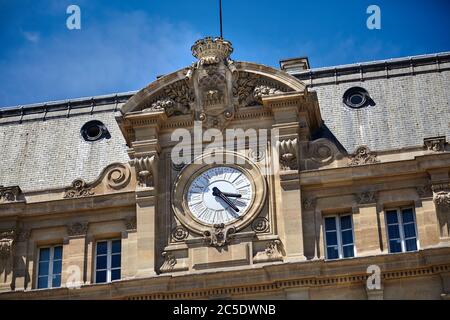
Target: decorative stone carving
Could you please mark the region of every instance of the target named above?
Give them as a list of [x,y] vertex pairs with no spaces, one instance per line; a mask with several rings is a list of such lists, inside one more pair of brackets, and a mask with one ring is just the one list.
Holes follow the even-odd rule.
[[20,187],[16,186],[10,187],[6,187],[0,186],[0,204],[3,203],[13,202],[18,201],[19,195],[21,194],[21,190]]
[[133,231],[137,230],[137,221],[136,216],[132,216],[124,219],[124,221],[126,228],[127,231]]
[[316,204],[316,199],[314,198],[308,198],[303,201],[303,208],[306,210],[311,210],[315,208]]
[[180,163],[178,164],[174,162],[172,162],[172,166],[173,170],[178,171],[178,172],[182,170],[186,165],[185,163]]
[[360,204],[366,204],[375,203],[376,201],[376,192],[372,192],[368,191],[369,192],[364,192],[356,194],[356,199],[359,205]]
[[187,239],[189,235],[189,231],[185,229],[185,228],[181,226],[178,226],[172,230],[172,238],[174,242],[181,242]]
[[261,150],[257,148],[253,149],[251,149],[249,153],[249,158],[256,162],[260,162],[265,159],[266,154],[264,150]]
[[173,271],[177,263],[177,260],[173,254],[174,253],[167,252],[163,252],[162,255],[164,259],[164,262],[160,269],[160,272],[163,273],[167,273]]
[[268,96],[279,94],[283,93],[284,92],[276,88],[267,86],[268,85],[258,85],[260,86],[256,86],[253,92],[253,96],[255,100],[259,103],[262,103],[262,98]]
[[0,234],[0,258],[1,260],[5,260],[9,258],[12,254],[14,241],[15,237],[15,231],[13,230],[10,230],[6,231],[1,231]]
[[443,184],[434,185],[433,184],[432,189],[434,193],[433,199],[437,207],[449,209],[450,207],[450,183],[445,183]]
[[282,170],[298,170],[298,162],[297,158],[298,152],[298,146],[297,139],[290,139],[288,140],[283,140],[279,142],[280,165]]
[[330,140],[322,138],[311,142],[308,145],[308,158],[320,165],[327,165],[331,163],[336,160],[337,156],[340,155],[339,151],[337,148]]
[[231,240],[236,232],[236,228],[232,226],[226,228],[224,224],[216,224],[213,229],[204,232],[204,238],[206,243],[211,246],[218,247],[223,247],[227,245]]
[[252,230],[256,232],[257,233],[265,233],[269,231],[269,227],[270,227],[268,219],[264,218],[257,218],[252,224]]
[[135,159],[131,161],[130,160],[130,164],[135,167],[138,181],[138,185],[142,187],[154,187],[155,185],[156,164],[157,156],[153,155],[154,156]]
[[131,179],[131,173],[128,167],[124,165],[118,165],[111,169],[107,175],[107,182],[109,187],[115,190],[119,190],[125,188],[129,183]]
[[77,222],[67,225],[67,230],[68,234],[70,237],[83,236],[87,234],[88,226],[88,222]]
[[358,147],[355,153],[350,158],[350,166],[355,166],[372,164],[379,163],[379,160],[378,160],[376,155],[372,153],[371,152],[368,147],[364,146],[359,146],[361,147]]
[[19,242],[25,242],[29,240],[31,234],[31,230],[27,229],[19,229],[16,236],[16,241]]
[[93,196],[94,194],[93,188],[89,185],[83,180],[81,179],[77,179],[72,183],[72,187],[66,190],[65,193],[64,198],[80,198]]
[[445,150],[446,141],[446,137],[437,137],[435,138],[430,138],[424,139],[424,144],[425,148],[429,151],[438,152],[444,152]]
[[423,185],[425,186],[420,186],[416,187],[416,190],[420,198],[432,197],[433,195],[433,193],[430,185]]
[[282,261],[283,257],[281,251],[281,241],[279,240],[275,240],[267,243],[266,249],[264,251],[260,252],[257,253],[253,260],[256,263],[266,262],[273,261]]

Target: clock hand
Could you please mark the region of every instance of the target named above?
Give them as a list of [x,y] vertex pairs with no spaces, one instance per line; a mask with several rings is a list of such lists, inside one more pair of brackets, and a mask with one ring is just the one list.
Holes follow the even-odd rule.
[[234,210],[237,212],[239,212],[239,209],[234,205],[232,201],[225,196],[217,187],[214,187],[213,190],[213,195],[218,197],[220,198],[225,202]]
[[242,198],[242,195],[241,194],[237,194],[229,193],[222,192],[223,195],[227,197],[236,198]]

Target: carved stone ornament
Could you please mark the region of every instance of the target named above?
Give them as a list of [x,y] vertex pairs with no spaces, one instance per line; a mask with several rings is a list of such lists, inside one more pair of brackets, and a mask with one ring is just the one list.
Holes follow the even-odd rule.
[[429,185],[423,185],[425,186],[420,186],[416,187],[416,190],[420,198],[432,197],[433,196],[433,192],[431,186]]
[[284,258],[281,252],[281,241],[279,240],[275,240],[267,243],[266,249],[264,251],[260,252],[257,253],[253,260],[256,263],[275,261],[280,261]]
[[0,186],[0,204],[3,203],[14,202],[18,201],[19,196],[21,193],[21,189],[17,186],[10,187],[6,187]]
[[173,271],[177,263],[177,260],[173,254],[174,253],[167,252],[163,252],[162,255],[164,259],[164,262],[160,269],[160,272],[163,273],[167,273]]
[[425,148],[429,151],[438,152],[444,152],[445,150],[446,141],[446,137],[437,137],[435,138],[430,138],[424,139],[424,144]]
[[437,207],[449,209],[450,207],[450,183],[445,183],[443,184],[433,185],[432,188],[434,194],[433,199]]
[[72,187],[67,189],[65,192],[64,198],[70,198],[68,199],[74,198],[78,198],[89,197],[94,195],[94,192],[92,186],[88,185],[85,181],[81,179],[77,179],[72,183]]
[[27,229],[19,229],[16,236],[16,241],[19,242],[25,242],[29,240],[31,234],[31,230]]
[[130,165],[134,166],[136,170],[138,185],[142,187],[155,187],[156,162],[158,156],[154,155],[150,157],[138,158],[130,161]]
[[68,234],[70,237],[83,236],[87,234],[88,227],[88,223],[86,222],[77,222],[67,225],[67,230]]
[[298,153],[298,146],[297,139],[291,139],[287,140],[283,140],[278,143],[279,144],[280,164],[281,170],[298,170],[298,161],[297,157]]
[[336,159],[340,154],[337,148],[330,140],[322,138],[311,142],[308,145],[308,156],[311,160],[320,165],[327,165],[331,163],[336,160]]
[[265,97],[269,96],[283,93],[284,92],[276,88],[267,86],[268,85],[258,85],[260,86],[256,86],[253,92],[253,96],[255,100],[256,101],[262,104],[262,100],[264,96]]
[[379,160],[378,160],[376,155],[372,153],[371,152],[368,147],[364,146],[359,146],[361,147],[358,147],[355,153],[350,158],[350,166],[355,166],[372,164],[379,163]]
[[306,210],[311,210],[315,208],[316,204],[316,199],[314,198],[308,198],[303,201],[303,208]]
[[356,199],[359,205],[360,204],[366,204],[375,203],[376,201],[376,192],[372,192],[368,191],[370,192],[364,192],[356,194]]
[[133,231],[137,230],[137,221],[136,216],[131,216],[133,217],[128,217],[124,219],[124,221],[126,228],[127,231]]
[[172,230],[172,238],[174,242],[181,242],[187,239],[189,235],[189,232],[185,228],[181,226],[178,226]]
[[265,218],[257,218],[252,224],[252,230],[256,232],[257,233],[265,233],[269,231],[269,221]]
[[115,190],[119,190],[125,188],[129,183],[131,179],[131,173],[128,167],[124,165],[117,165],[109,171],[107,175],[107,182],[109,187]]
[[10,230],[6,231],[0,231],[0,258],[1,260],[5,260],[9,258],[12,254],[15,236],[15,231],[13,230]]
[[204,231],[204,238],[206,243],[211,246],[218,247],[223,247],[229,244],[229,243],[233,237],[233,236],[236,232],[236,228],[232,226],[226,228],[224,224],[216,224],[218,225],[214,225],[214,228],[208,231]]

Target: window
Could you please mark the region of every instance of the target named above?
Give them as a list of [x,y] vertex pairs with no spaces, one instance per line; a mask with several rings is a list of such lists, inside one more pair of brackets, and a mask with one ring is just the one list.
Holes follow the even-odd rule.
[[395,253],[417,251],[418,249],[418,243],[414,209],[412,208],[405,208],[401,209],[386,210],[386,219],[389,247],[389,253]]
[[350,215],[343,215],[339,216],[325,217],[325,231],[326,253],[326,258],[330,260],[346,258],[350,258],[355,256],[353,231],[352,216]]
[[97,242],[96,247],[96,252],[95,283],[105,283],[121,279],[121,240],[109,240],[107,241],[103,241]]
[[344,93],[343,100],[344,104],[351,108],[356,109],[364,108],[365,107],[370,106],[374,106],[375,104],[373,100],[371,98],[368,92],[364,88],[358,87],[353,87],[349,89]]
[[94,121],[90,121],[83,125],[81,129],[81,134],[85,141],[94,142],[100,140],[104,138],[110,138],[109,132],[108,131],[106,127],[102,122],[95,120]]
[[37,287],[38,289],[53,288],[61,287],[62,256],[62,246],[56,246],[52,247],[45,247],[39,249]]

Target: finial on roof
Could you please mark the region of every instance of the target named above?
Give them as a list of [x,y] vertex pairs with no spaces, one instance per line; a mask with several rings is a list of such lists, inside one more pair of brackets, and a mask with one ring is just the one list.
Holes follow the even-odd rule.
[[210,37],[206,37],[195,42],[191,49],[193,56],[197,58],[202,64],[211,64],[218,63],[225,60],[230,56],[233,51],[232,43],[219,37],[214,38]]

